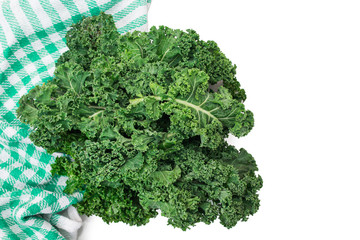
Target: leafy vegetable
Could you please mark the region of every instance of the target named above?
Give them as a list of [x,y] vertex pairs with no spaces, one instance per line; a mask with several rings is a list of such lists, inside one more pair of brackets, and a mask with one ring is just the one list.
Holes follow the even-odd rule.
[[[223,140],[231,133],[238,137],[246,136],[254,125],[253,114],[243,106],[246,96],[235,76],[235,67],[225,56],[213,41],[202,41],[193,29],[186,32],[165,27],[153,28],[148,32],[132,32],[121,36],[117,31],[111,16],[103,13],[98,16],[85,18],[70,29],[66,36],[69,51],[65,52],[56,63],[55,78],[40,86],[36,86],[20,99],[20,105],[17,111],[19,119],[33,127],[30,138],[36,145],[43,147],[50,153],[57,152],[65,153],[66,157],[59,157],[52,166],[52,173],[69,176],[65,192],[84,191],[84,200],[76,205],[81,214],[101,216],[105,222],[123,222],[133,225],[145,224],[161,210],[161,214],[169,219],[169,224],[185,230],[199,222],[209,224],[218,218],[225,227],[231,228],[240,220],[244,221],[259,209],[258,191],[262,186],[262,178],[255,174],[257,167],[253,157],[243,149],[237,150]],[[222,85],[215,92],[213,86],[221,81]]]

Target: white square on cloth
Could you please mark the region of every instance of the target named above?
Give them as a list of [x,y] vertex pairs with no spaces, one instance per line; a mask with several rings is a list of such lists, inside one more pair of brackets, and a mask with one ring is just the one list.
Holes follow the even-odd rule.
[[25,51],[21,48],[14,53],[14,54],[18,60],[19,60],[26,56],[26,55]]
[[30,75],[36,71],[37,70],[36,66],[32,63],[30,63],[25,66],[24,67],[25,71]]
[[14,101],[10,98],[10,99],[5,102],[4,105],[9,111],[13,109],[15,105],[16,105]]
[[18,93],[20,97],[27,93],[27,91],[25,87],[21,88],[18,92]]
[[[0,179],[4,180],[8,178],[9,176],[8,170],[7,172],[5,169],[0,169]],[[1,204],[1,200],[0,198],[0,202]]]
[[14,187],[21,190],[24,189],[25,185],[25,183],[18,181],[16,181],[14,185]]
[[44,65],[46,65],[46,66],[51,64],[54,63],[54,60],[51,55],[47,55],[47,56],[42,58],[41,60],[43,61]]
[[40,40],[37,40],[31,43],[31,44],[33,47],[35,51],[37,51],[43,48],[44,48],[44,46]]
[[22,173],[29,179],[31,179],[35,174],[35,172],[33,170],[29,169],[26,170]]
[[54,43],[62,39],[58,33],[54,33],[50,35],[49,36],[50,40]]
[[9,161],[8,160],[10,157],[9,152],[8,154],[5,150],[1,150],[3,151],[0,153],[0,160],[3,162]]
[[10,225],[10,229],[14,232],[12,233],[18,234],[22,232],[22,231],[18,225],[12,225],[11,227]]
[[15,85],[16,83],[20,81],[20,77],[16,74],[12,74],[8,79],[11,85]]
[[[5,132],[6,135],[10,138],[14,135],[16,134],[16,130],[15,129],[11,127],[7,127],[4,132]],[[7,108],[10,110],[8,107]]]
[[64,207],[69,205],[70,203],[69,199],[65,196],[64,196],[60,198],[58,202],[61,207],[64,208]]

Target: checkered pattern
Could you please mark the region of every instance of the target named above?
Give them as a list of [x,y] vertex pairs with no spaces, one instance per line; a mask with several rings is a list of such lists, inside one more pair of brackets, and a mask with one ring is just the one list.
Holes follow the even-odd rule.
[[45,150],[34,145],[28,138],[30,129],[16,118],[16,110],[20,97],[25,94],[36,85],[41,84],[52,78],[56,59],[67,50],[64,37],[70,26],[85,16],[97,15],[101,11],[112,14],[119,32],[123,33],[133,30],[147,30],[147,14],[150,0],[0,0],[0,239],[64,239],[64,232],[68,233],[66,238],[75,239],[77,230],[81,225],[81,220],[72,213],[73,217],[66,216],[61,212],[67,209],[72,209],[71,205],[81,200],[82,194],[67,195],[62,192],[67,182],[65,177],[52,178],[50,171],[50,164],[56,160],[54,156],[47,154]]

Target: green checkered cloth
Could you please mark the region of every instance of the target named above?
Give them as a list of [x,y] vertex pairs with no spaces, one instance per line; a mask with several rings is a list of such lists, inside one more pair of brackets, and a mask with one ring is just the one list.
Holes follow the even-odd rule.
[[97,15],[102,11],[113,15],[118,31],[122,33],[133,30],[147,30],[147,16],[150,0],[4,0],[0,0],[0,239],[76,239],[76,233],[81,225],[81,220],[76,211],[71,205],[81,200],[83,194],[79,193],[71,195],[64,194],[63,190],[66,185],[66,177],[52,177],[50,173],[50,164],[54,162],[56,156],[47,154],[45,150],[34,145],[28,137],[30,128],[19,121],[16,117],[16,110],[20,97],[25,94],[33,87],[47,81],[52,78],[55,67],[55,62],[61,54],[67,51],[64,37],[70,26],[85,16]]

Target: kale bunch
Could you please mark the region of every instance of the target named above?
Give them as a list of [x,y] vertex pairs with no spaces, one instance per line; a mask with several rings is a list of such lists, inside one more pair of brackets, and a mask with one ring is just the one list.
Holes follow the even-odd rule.
[[174,30],[167,27],[151,28],[149,32],[135,32],[119,35],[111,15],[102,13],[98,16],[84,18],[67,32],[66,39],[69,50],[57,60],[54,78],[40,86],[36,86],[20,99],[20,105],[17,111],[19,119],[32,127],[30,138],[36,145],[45,148],[48,153],[61,152],[66,156],[58,157],[52,167],[52,174],[68,176],[66,192],[84,191],[84,199],[75,206],[81,214],[101,216],[106,223],[120,221],[133,225],[143,225],[158,214],[159,209],[170,225],[185,230],[199,222],[209,224],[219,217],[222,225],[230,229],[240,220],[245,221],[259,209],[258,191],[262,186],[262,178],[254,173],[258,170],[252,156],[243,149],[239,151],[224,140],[230,133],[238,137],[246,136],[254,125],[253,115],[243,104],[246,96],[235,76],[236,68],[213,41],[202,41],[194,30]]

